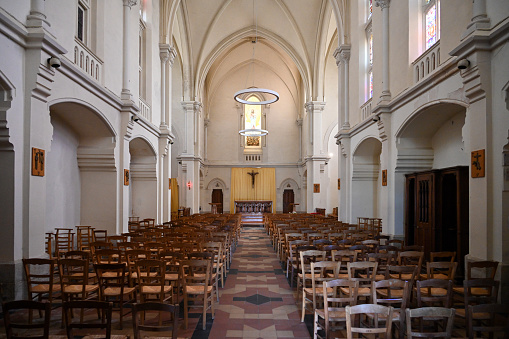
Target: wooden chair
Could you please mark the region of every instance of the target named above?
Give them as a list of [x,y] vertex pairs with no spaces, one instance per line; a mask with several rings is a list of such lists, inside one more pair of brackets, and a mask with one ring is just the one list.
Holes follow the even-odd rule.
[[124,304],[129,303],[135,303],[137,299],[136,294],[136,287],[128,287],[128,282],[126,274],[126,265],[123,263],[108,263],[106,264],[95,264],[94,266],[99,282],[99,297],[100,301],[111,302],[119,305],[120,321],[120,329],[122,329],[124,311],[123,313]]
[[93,236],[94,242],[99,242],[99,241],[103,242],[107,242],[108,240],[107,230],[100,230],[94,229],[93,232]]
[[[495,261],[467,261],[466,280],[481,279],[494,279],[495,277],[499,262]],[[462,296],[464,292],[464,288],[459,286],[453,287],[453,291],[457,294]],[[473,289],[473,294],[486,294],[488,291],[481,289]]]
[[[77,299],[80,300],[85,301],[97,298],[97,293],[99,289],[99,286],[94,284],[90,284],[89,279],[89,264],[86,260],[76,259],[60,259],[58,262],[60,277],[62,295],[63,295],[64,302],[72,301]],[[83,320],[83,311],[81,314],[81,323]]]
[[426,279],[428,280],[417,281],[416,285],[417,307],[434,307],[438,306],[441,307],[448,308],[452,307],[452,301],[453,291],[452,293],[453,284],[451,280],[439,279]]
[[[500,282],[499,281],[488,279],[475,279],[473,280],[464,280],[464,308],[456,309],[456,315],[460,318],[465,319],[467,330],[470,326],[469,319],[467,315],[468,307],[483,304],[490,304],[497,303],[498,294]],[[473,320],[487,320],[491,316],[488,314],[478,314],[473,316]],[[474,293],[474,291],[479,289],[484,289],[486,293]]]
[[[429,338],[434,338],[438,337],[451,339],[455,313],[455,310],[450,308],[436,307],[422,307],[424,308],[410,309],[406,308],[406,328],[407,338],[420,338],[424,337]],[[432,332],[430,331],[424,332],[423,326],[420,326],[420,331],[414,330],[412,325],[415,318],[420,318],[421,323],[426,320],[432,319],[436,323],[440,319],[445,321],[444,329],[443,331],[436,331]],[[438,328],[438,326],[433,326],[433,328]]]
[[[504,339],[509,339],[509,306],[506,304],[493,304],[468,305],[468,321],[469,326],[468,330],[469,338],[473,339],[477,332],[484,333],[489,333],[490,339],[495,333],[499,333]],[[484,318],[479,324],[475,325],[476,319]]]
[[454,280],[456,270],[457,266],[457,262],[427,262],[426,265],[427,272],[426,277],[428,279],[437,279]]
[[[53,259],[33,258],[28,259],[23,259],[23,263],[27,284],[28,299],[32,300],[36,298],[40,303],[43,299],[47,299],[48,303],[52,305],[54,299],[60,298],[61,285],[55,281],[55,268],[57,261]],[[29,315],[31,322],[32,318],[32,311]]]
[[165,275],[166,271],[165,262],[161,260],[149,259],[145,259],[141,260],[137,260],[135,264],[137,272],[138,287],[138,291],[140,298],[140,302],[155,301],[163,303],[171,300],[172,294],[173,294],[172,287],[165,284]]
[[430,261],[433,262],[440,261],[444,261],[455,262],[456,260],[456,252],[452,251],[443,251],[439,252],[430,252]]
[[300,268],[301,272],[298,273],[297,281],[297,285],[298,295],[297,299],[299,299],[300,295],[304,287],[311,287],[311,262],[326,261],[326,251],[322,251],[316,250],[308,250],[299,252],[300,260]]
[[[158,332],[157,338],[162,336],[158,333],[167,332],[164,336],[166,338],[177,338],[179,311],[179,307],[175,305],[166,304],[152,302],[133,304],[133,314],[132,319],[134,339],[147,338],[146,334],[142,336],[142,332]],[[172,320],[172,325],[163,325],[147,324],[147,312],[158,312],[160,320],[163,312],[165,314]],[[167,335],[171,333],[171,337]],[[141,322],[143,318],[145,321]]]
[[317,304],[318,299],[324,300],[324,293],[330,293],[332,297],[332,289],[324,291],[322,286],[325,282],[337,279],[341,263],[342,262],[324,261],[310,263],[311,279],[311,287],[307,288],[306,275],[303,275],[303,286],[302,303],[302,311],[301,322],[304,322],[304,318],[306,311],[306,307],[310,302],[312,306],[312,313],[314,314]]
[[213,254],[213,264],[211,274],[212,274],[216,290],[217,301],[219,302],[219,281],[221,281],[221,286],[224,287],[225,269],[222,244],[221,242],[206,242],[201,245],[203,251],[209,252]]
[[118,249],[99,249],[94,251],[94,264],[106,264],[122,263],[123,261],[122,255],[122,251]]
[[403,240],[396,239],[392,239],[386,242],[388,243],[385,244],[398,247],[401,251],[405,245]]
[[[69,301],[63,303],[63,317],[65,321],[67,337],[70,338],[78,338],[87,335],[95,334],[99,331],[103,332],[105,338],[127,338],[127,336],[119,335],[112,336],[111,332],[112,316],[112,303],[97,301],[85,301],[82,300],[78,301]],[[83,318],[78,321],[73,321],[73,309],[78,309],[82,315],[86,309],[96,309],[98,313],[103,315],[98,319],[83,321]],[[79,336],[76,332],[81,332]]]
[[[347,279],[334,279],[336,280],[326,281],[323,286],[324,304],[324,309],[315,309],[314,318],[314,338],[330,338],[331,332],[340,329],[337,323],[342,323],[344,324],[343,328],[346,328],[346,315],[345,306],[355,306],[357,302],[358,287],[359,283],[356,281],[351,281]],[[324,330],[326,335],[322,337],[319,335],[319,330]],[[341,291],[342,288],[349,291],[344,295]],[[328,293],[331,289],[332,293]],[[331,324],[336,324],[335,327]]]
[[160,255],[159,259],[164,261],[166,265],[165,279],[167,284],[172,287],[172,302],[177,305],[183,298],[183,278],[184,274],[182,265],[179,264],[184,258],[183,254],[177,252],[169,251],[162,251]]
[[[391,338],[392,327],[393,309],[391,306],[387,306],[372,304],[360,304],[362,305],[349,306],[345,306],[347,331],[347,339],[353,339],[353,333],[370,334],[383,334],[385,338]],[[354,327],[353,324],[352,316],[357,316],[368,315],[369,313],[374,320],[373,323],[373,327],[366,328],[364,327]],[[385,319],[384,326],[379,326],[379,318]]]
[[60,253],[74,250],[74,236],[73,229],[61,228],[56,228],[55,241],[55,257],[60,257]]
[[410,291],[409,282],[396,279],[391,279],[387,280],[377,281],[373,283],[372,294],[372,300],[373,304],[389,306],[393,307],[392,323],[398,323],[399,327],[399,338],[403,338],[405,331],[405,318],[406,314],[405,311],[409,305],[410,299]]
[[[49,338],[49,332],[51,317],[51,304],[32,300],[16,300],[8,302],[2,304],[2,308],[5,328],[6,337],[7,339],[22,338],[45,339]],[[44,312],[44,321],[34,323],[30,317],[27,319],[19,316],[20,311],[27,312],[30,316],[35,310],[40,313]],[[12,312],[17,312],[16,315]]]
[[293,282],[295,275],[295,273],[299,266],[299,262],[300,258],[297,255],[297,246],[305,246],[309,244],[307,240],[295,240],[289,241],[287,250],[288,252],[287,256],[286,269],[286,277],[290,279],[290,284],[293,288]]
[[[372,295],[372,287],[375,280],[378,264],[375,262],[371,262],[365,261],[363,262],[358,262],[348,263],[347,266],[349,277],[350,280],[359,282],[358,297],[362,297],[366,299],[370,299]],[[343,290],[341,291],[346,294],[349,291]]]
[[417,266],[417,269],[418,275],[421,271],[422,265],[424,258],[424,252],[414,251],[402,251],[398,253],[398,265],[413,266]]
[[140,260],[148,259],[151,252],[141,249],[136,249],[134,250],[126,250],[126,256],[129,274],[129,287],[133,287],[137,284],[138,278],[138,274],[136,266],[136,262]]
[[357,260],[357,252],[352,250],[338,250],[334,251],[334,249],[331,253],[331,257],[332,261],[339,261],[341,262],[341,266],[340,271],[338,275],[338,278],[343,279],[348,279],[348,271],[347,267],[348,263],[356,262]]
[[[206,314],[208,309],[211,308],[212,319],[214,319],[214,288],[211,277],[212,264],[210,260],[185,260],[181,263],[184,268],[184,320],[186,330],[188,325],[188,311],[189,307],[202,307],[202,329],[206,330]],[[197,305],[200,301],[203,305]],[[194,301],[191,306],[190,301]]]
[[77,242],[77,249],[79,250],[86,251],[90,251],[90,245],[93,241],[93,232],[94,228],[91,226],[76,226]]
[[368,257],[369,261],[373,261],[378,263],[377,275],[375,278],[377,281],[386,279],[386,275],[387,267],[395,265],[396,261],[396,259],[392,253],[368,253]]

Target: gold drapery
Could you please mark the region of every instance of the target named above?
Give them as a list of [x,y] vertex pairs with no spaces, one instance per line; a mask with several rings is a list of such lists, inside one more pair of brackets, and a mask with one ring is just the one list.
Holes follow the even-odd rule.
[[[234,213],[235,209],[235,201],[244,200],[268,200],[272,201],[272,210],[276,211],[276,191],[275,168],[231,168],[231,188],[230,213]],[[259,173],[255,175],[255,183],[253,189],[252,182],[252,176],[247,173],[254,172],[252,171]]]
[[178,216],[179,200],[179,186],[178,188],[177,178],[172,178],[170,179],[171,199],[171,215],[173,220],[173,216]]

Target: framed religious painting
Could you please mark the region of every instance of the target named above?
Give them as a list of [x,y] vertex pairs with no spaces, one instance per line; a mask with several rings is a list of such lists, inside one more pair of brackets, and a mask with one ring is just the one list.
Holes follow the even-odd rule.
[[44,149],[32,148],[32,175],[35,176],[39,176],[43,177],[45,174],[45,153]]
[[337,189],[340,190],[341,185],[340,180],[341,182],[340,178],[338,178],[337,183]]
[[320,193],[320,184],[313,184],[313,193]]
[[387,170],[382,170],[382,186],[387,186]]
[[474,178],[478,178],[485,177],[485,151],[483,148],[482,150],[472,151],[471,154],[471,177]]
[[130,176],[129,170],[128,169],[124,169],[124,186],[129,186]]

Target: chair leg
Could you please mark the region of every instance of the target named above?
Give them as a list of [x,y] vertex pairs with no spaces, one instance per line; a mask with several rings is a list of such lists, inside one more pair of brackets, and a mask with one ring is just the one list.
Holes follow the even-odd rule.
[[302,311],[301,322],[304,322],[305,312],[306,308],[305,310],[305,293],[303,290],[302,297]]
[[314,324],[313,339],[317,339],[318,331],[318,315],[315,311],[314,318]]
[[[206,312],[208,304],[207,298],[207,294],[205,291],[204,295],[203,306],[202,323],[202,329],[205,330],[206,330]],[[213,292],[211,292],[211,303],[213,303]]]
[[184,290],[184,325],[185,329],[188,329],[188,297],[186,292]]

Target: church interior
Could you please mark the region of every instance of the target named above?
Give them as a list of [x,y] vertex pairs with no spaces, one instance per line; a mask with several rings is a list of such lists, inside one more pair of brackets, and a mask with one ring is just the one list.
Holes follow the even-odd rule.
[[[486,304],[509,304],[509,30],[509,1],[505,0],[96,0],[0,0],[0,239],[0,288],[5,316],[8,301],[34,298],[59,307],[51,312],[51,333],[66,334],[59,324],[68,324],[66,303],[78,298],[105,301],[101,265],[123,264],[126,284],[120,302],[113,303],[113,333],[133,335],[137,306],[151,299],[181,310],[170,317],[180,337],[206,338],[233,337],[331,337],[337,326],[342,336],[353,330],[349,314],[335,320],[326,310],[329,280],[370,280],[369,294],[362,295],[361,281],[355,289],[359,301],[346,308],[351,313],[357,305],[377,304],[375,281],[395,278],[388,267],[417,266],[400,288],[408,298],[401,307],[384,307],[407,315],[393,319],[392,333],[404,338],[414,309],[421,308],[420,284],[434,279],[433,264],[449,267],[436,276],[452,286],[440,285],[451,298],[441,309],[452,310],[452,336],[467,337],[478,319],[468,311],[472,288],[483,289]],[[157,298],[142,291],[144,265],[129,262],[127,252],[144,250],[143,259],[166,262],[165,268],[180,278],[167,280]],[[64,289],[66,259],[75,259],[81,251],[90,268],[81,275],[97,279],[90,292],[73,294]],[[202,255],[211,283],[201,295],[204,310],[190,311],[197,301],[188,304],[189,265]],[[42,262],[29,269],[29,259],[49,261],[52,290],[36,293],[31,286],[31,273],[41,271]],[[329,273],[316,286],[305,270],[321,260],[300,255],[307,251],[321,251],[324,261],[342,264],[316,270]],[[361,278],[353,277],[354,262],[378,263]],[[405,261],[405,252],[418,253],[418,263]],[[348,261],[339,251],[354,251],[356,259]],[[352,284],[341,293],[352,296]],[[446,260],[435,259],[448,253],[453,255]],[[88,309],[86,318],[96,318]]]

